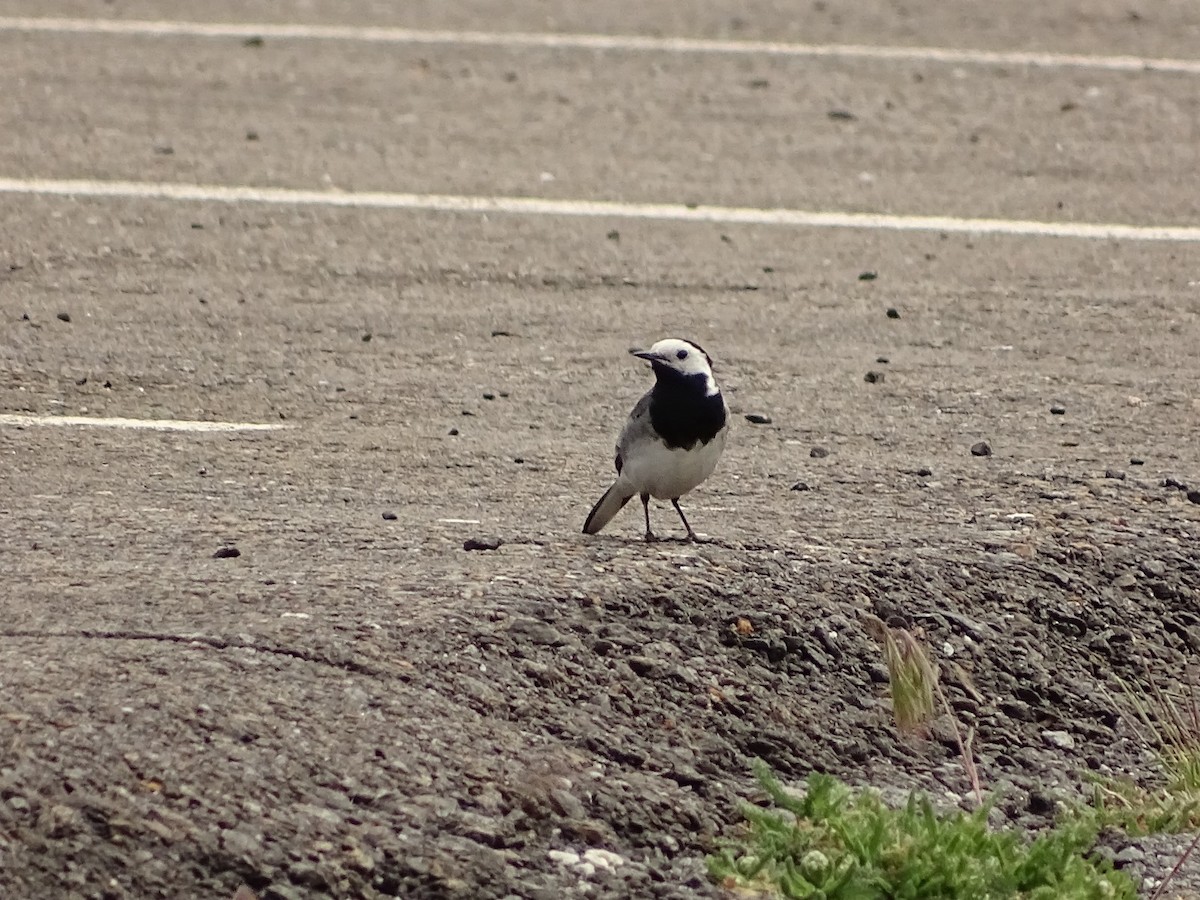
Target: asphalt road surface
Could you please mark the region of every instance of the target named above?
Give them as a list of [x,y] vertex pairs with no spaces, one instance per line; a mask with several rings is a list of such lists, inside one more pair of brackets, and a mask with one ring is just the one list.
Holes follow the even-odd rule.
[[[952,803],[969,792],[950,748],[897,735],[862,611],[920,627],[938,654],[956,711],[976,732],[982,774],[1011,824],[1035,828],[1081,791],[1086,771],[1154,780],[1153,762],[1114,695],[1116,679],[1178,681],[1200,650],[1200,190],[1200,66],[1123,66],[1113,59],[1194,60],[1200,19],[1193,0],[855,3],[434,2],[0,2],[0,767],[0,884],[6,897],[346,897],[716,897],[703,856],[734,832],[755,756],[794,780],[817,768],[859,784],[928,789]],[[683,506],[708,543],[644,545],[633,506],[594,539],[578,531],[610,477],[612,440],[650,375],[625,350],[667,336],[694,338],[712,354],[737,421],[720,468]],[[505,43],[509,33],[628,35],[857,47],[833,51]],[[1186,839],[1112,842],[1110,851],[1150,886],[1165,875]],[[878,214],[851,227],[745,224],[732,208]],[[430,40],[271,33],[286,24],[479,32]],[[194,36],[172,21],[261,24],[261,35]],[[429,195],[502,201],[486,213],[430,210]],[[558,214],[505,211],[505,198],[555,199]],[[1169,896],[1198,896],[1200,869],[1187,865]],[[194,200],[156,197],[159,182],[201,185]],[[105,30],[97,22],[166,22],[155,34]],[[973,51],[1076,55],[1034,64]],[[1131,225],[1116,238],[1088,236],[1087,225]],[[23,15],[85,20],[31,29]],[[694,204],[718,207],[709,221],[683,221]],[[660,532],[676,528],[669,505],[653,510]],[[499,539],[497,550],[464,551],[469,540]]]

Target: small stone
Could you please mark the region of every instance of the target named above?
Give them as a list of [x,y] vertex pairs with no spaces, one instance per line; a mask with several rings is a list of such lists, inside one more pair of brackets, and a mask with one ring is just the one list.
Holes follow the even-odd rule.
[[1030,792],[1027,807],[1028,812],[1034,815],[1041,816],[1048,816],[1055,812],[1056,808],[1056,804],[1054,798],[1047,793],[1035,789]]
[[1144,465],[1144,459],[1137,457],[1132,457],[1130,460],[1130,464],[1136,466],[1140,466]]
[[255,47],[255,48],[264,46],[264,39],[260,36],[250,36],[243,40],[243,46],[248,47]]
[[1168,476],[1163,479],[1161,483],[1161,487],[1172,488],[1185,492],[1188,491],[1188,486],[1184,483],[1173,477]]
[[914,472],[919,477],[927,477],[933,475],[932,470],[927,467],[921,467]]
[[606,237],[609,241],[620,242],[620,231],[614,229],[607,232]]
[[821,446],[817,446],[810,449],[810,458],[814,458],[818,459],[827,457],[829,454],[829,450]]
[[1146,855],[1144,850],[1139,847],[1134,845],[1130,845],[1118,852],[1113,859],[1114,867],[1121,868],[1134,864],[1143,863]]
[[618,854],[601,848],[589,848],[583,852],[583,859],[593,865],[598,869],[612,870],[626,863],[626,859]]
[[1047,730],[1042,732],[1042,736],[1045,741],[1053,746],[1066,750],[1071,750],[1075,749],[1076,744],[1072,735],[1065,731],[1055,730]]
[[864,381],[869,384],[882,383],[885,379],[885,373],[873,370],[867,372],[864,377]]
[[495,393],[489,392],[484,392],[482,395],[483,399],[490,401],[496,399]]
[[396,521],[398,517],[396,513],[388,511],[382,513],[382,519],[388,521]]
[[214,552],[213,557],[215,559],[237,558],[241,556],[241,552],[236,546],[228,546],[220,548]]
[[518,456],[513,458],[514,463],[519,464],[524,464],[526,458]]
[[890,363],[890,358],[881,356],[876,358],[876,362],[880,364],[885,364],[885,365]]
[[175,151],[173,147],[169,145],[159,145],[154,147],[153,152],[158,155],[173,155]]
[[626,659],[627,663],[636,675],[643,677],[647,677],[653,675],[660,667],[658,661],[644,656],[633,656]]
[[1056,404],[1051,406],[1049,411],[1053,415],[1057,415],[1061,416],[1066,414],[1066,409],[1064,406]]
[[563,635],[551,625],[538,619],[522,617],[511,621],[508,630],[510,635],[519,638],[524,638],[535,644],[550,646],[558,646],[567,642]]
[[259,133],[255,130],[246,130],[245,139],[252,142],[257,141],[260,139]]
[[203,230],[204,226],[202,223],[195,222],[191,223],[191,228],[194,230]]
[[887,318],[892,319],[899,319],[900,315],[899,311],[895,308],[888,308],[886,312]]
[[1191,503],[1200,505],[1200,490],[1191,490],[1187,492],[1186,497]]
[[803,492],[812,490],[811,486],[806,482],[802,481],[798,481],[791,486],[790,490]]
[[745,419],[752,424],[764,425],[772,423],[772,418],[768,415],[757,413],[749,413],[745,415]]
[[1123,470],[1111,469],[1106,469],[1104,477],[1107,479],[1122,480],[1126,480],[1126,474]]
[[364,343],[369,343],[372,339],[373,335],[369,331],[361,336],[361,341]]
[[1122,589],[1130,589],[1137,585],[1137,576],[1132,572],[1125,572],[1113,580],[1113,586]]
[[877,273],[874,271],[863,271],[858,276],[858,280],[863,281],[873,281],[877,279]]
[[462,548],[466,551],[493,551],[498,549],[503,543],[500,537],[488,536],[479,538],[469,538],[464,543]]
[[75,380],[75,384],[78,386],[83,386],[87,384],[88,379],[87,375],[82,377]]
[[451,436],[457,436],[461,432],[456,428],[451,428],[448,433]]
[[498,337],[512,337],[516,335],[508,331],[504,330],[492,330],[491,335],[493,338]]
[[68,323],[71,321],[71,317],[69,313],[65,312],[59,312],[56,317],[59,320],[63,322]]
[[982,457],[987,457],[992,455],[992,449],[986,441],[980,441],[971,446],[970,452],[973,456]]
[[555,788],[550,791],[547,798],[551,806],[558,815],[569,819],[582,820],[587,817],[585,808],[582,802],[567,790],[560,788]]
[[[850,111],[842,109],[834,109],[827,112],[828,119],[842,121],[851,121],[855,119],[855,115]],[[875,276],[871,273],[873,278]]]

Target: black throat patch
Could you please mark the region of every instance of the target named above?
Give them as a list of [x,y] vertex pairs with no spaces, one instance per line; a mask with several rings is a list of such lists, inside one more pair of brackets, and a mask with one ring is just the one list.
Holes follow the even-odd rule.
[[665,366],[654,365],[656,384],[651,396],[650,413],[651,423],[669,449],[692,449],[697,443],[708,444],[726,424],[725,405],[720,393],[706,396],[706,379],[704,375],[683,375]]

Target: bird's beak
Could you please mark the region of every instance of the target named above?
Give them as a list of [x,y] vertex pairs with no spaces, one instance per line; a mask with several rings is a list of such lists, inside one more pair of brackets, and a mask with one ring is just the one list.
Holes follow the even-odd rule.
[[645,350],[630,350],[631,354],[639,358],[652,362],[661,361],[661,357],[657,354],[651,351]]

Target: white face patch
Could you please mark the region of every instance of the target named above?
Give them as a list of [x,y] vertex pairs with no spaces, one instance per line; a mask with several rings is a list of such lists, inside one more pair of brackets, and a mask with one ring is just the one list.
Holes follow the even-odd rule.
[[674,338],[659,340],[649,350],[660,358],[662,364],[686,376],[704,375],[707,396],[711,396],[719,392],[713,376],[711,367],[704,352],[695,345],[685,340]]

